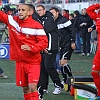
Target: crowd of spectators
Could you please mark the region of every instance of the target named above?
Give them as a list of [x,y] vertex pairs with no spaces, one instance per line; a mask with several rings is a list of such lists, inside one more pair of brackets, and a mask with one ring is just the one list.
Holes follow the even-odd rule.
[[[62,0],[29,0],[31,2],[38,4],[60,4],[64,1]],[[98,1],[99,3],[100,0],[65,0],[65,3],[71,3],[84,2],[94,1]],[[2,0],[2,4],[6,4],[9,3],[9,0]],[[28,1],[28,0],[19,0],[19,2],[23,2]]]

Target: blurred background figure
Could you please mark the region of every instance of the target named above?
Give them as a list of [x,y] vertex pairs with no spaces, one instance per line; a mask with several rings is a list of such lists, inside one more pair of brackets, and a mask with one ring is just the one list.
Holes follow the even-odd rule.
[[90,54],[90,44],[91,32],[88,32],[88,28],[92,26],[93,25],[93,21],[87,14],[86,9],[85,7],[82,11],[82,16],[80,18],[80,29],[82,36],[83,46],[83,50],[82,54],[79,55],[84,56],[86,55],[89,56]]
[[80,14],[78,10],[77,10],[75,11],[74,12],[74,23],[73,24],[76,30],[76,47],[75,52],[77,53],[81,53],[81,47],[80,34]]
[[74,14],[69,14],[69,19],[72,23],[73,25],[74,21]]
[[67,17],[65,18],[69,19],[69,10],[63,9],[62,12],[62,16]]

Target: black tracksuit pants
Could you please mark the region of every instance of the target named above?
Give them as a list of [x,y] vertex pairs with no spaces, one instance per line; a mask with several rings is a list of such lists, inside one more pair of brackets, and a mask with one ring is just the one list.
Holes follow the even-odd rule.
[[41,66],[41,70],[39,84],[41,86],[45,89],[49,88],[48,87],[49,79],[49,75],[52,80],[55,86],[59,86],[62,87],[62,85],[58,74],[55,68],[54,67],[54,63],[56,59],[56,54],[55,53],[52,53],[48,54],[42,54],[42,59]]

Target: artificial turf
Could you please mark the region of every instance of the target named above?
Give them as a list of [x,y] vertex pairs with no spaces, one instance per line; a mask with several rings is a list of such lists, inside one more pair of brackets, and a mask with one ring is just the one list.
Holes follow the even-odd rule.
[[[16,87],[15,80],[15,62],[13,61],[11,61],[7,59],[0,59],[0,68],[2,68],[3,69],[5,74],[9,76],[8,79],[0,79],[0,100],[23,100],[23,94],[21,88],[22,87]],[[92,75],[90,74],[92,65],[92,61],[94,56],[92,53],[89,57],[85,56],[79,56],[79,54],[77,54],[73,53],[71,60],[69,61],[70,67],[71,65],[72,71],[74,76],[88,76]],[[53,95],[52,93],[54,89],[54,86],[50,78],[49,91],[49,93],[44,95],[44,100],[74,100],[74,97],[69,95],[69,92],[62,91],[61,94],[57,95]],[[62,77],[63,76],[59,75],[61,79],[62,81]]]

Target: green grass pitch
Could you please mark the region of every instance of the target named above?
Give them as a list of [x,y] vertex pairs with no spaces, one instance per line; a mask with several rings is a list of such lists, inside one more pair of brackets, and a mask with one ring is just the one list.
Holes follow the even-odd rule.
[[[21,88],[22,87],[17,87],[15,83],[15,62],[13,61],[11,61],[7,59],[0,59],[0,68],[2,68],[3,69],[5,74],[9,76],[9,78],[7,79],[0,79],[0,100],[23,100],[23,94]],[[77,54],[73,54],[71,60],[69,61],[70,67],[71,65],[72,71],[74,76],[88,76],[92,75],[90,74],[91,70],[92,62],[94,55],[92,54],[88,57],[84,56],[80,56]],[[62,91],[61,94],[57,95],[53,95],[52,93],[54,89],[54,84],[53,86],[52,82],[50,78],[49,91],[49,93],[44,95],[44,100],[74,100],[74,97],[69,95],[69,92]],[[60,75],[61,80],[62,80],[62,76]]]

